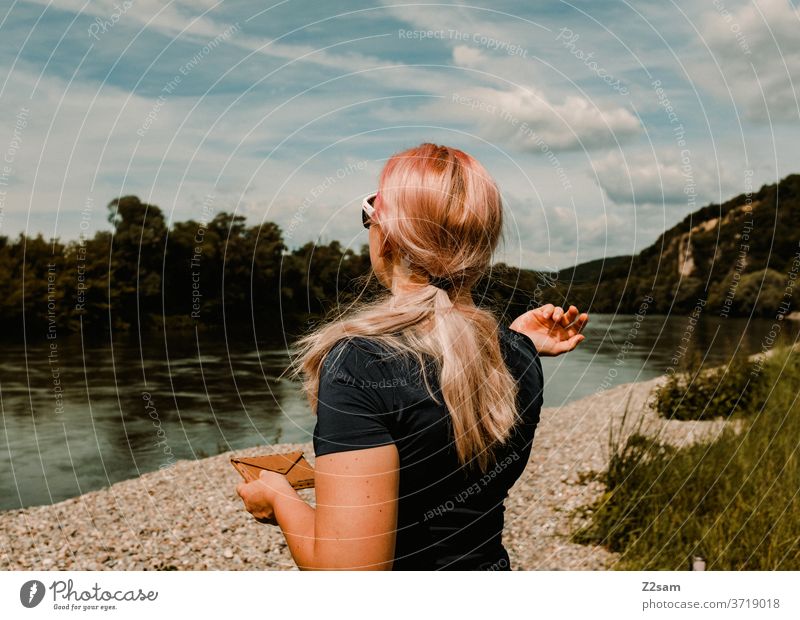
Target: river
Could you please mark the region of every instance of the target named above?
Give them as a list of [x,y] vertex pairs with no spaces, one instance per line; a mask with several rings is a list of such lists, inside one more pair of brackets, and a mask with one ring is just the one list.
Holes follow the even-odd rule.
[[[10,509],[56,502],[170,465],[177,459],[194,459],[265,444],[310,441],[314,419],[297,383],[282,375],[288,363],[286,345],[279,336],[257,344],[242,337],[227,341],[222,334],[188,334],[184,337],[170,336],[168,347],[163,338],[115,339],[113,348],[109,342],[83,341],[77,335],[31,344],[3,344],[0,355],[0,406],[4,425],[0,437],[0,509]],[[695,323],[686,317],[615,315],[594,315],[586,329],[586,340],[576,351],[558,358],[544,358],[545,406],[555,406],[622,383],[645,380],[662,374],[681,354],[682,341],[691,340],[704,354],[709,365],[724,362],[738,347],[750,353],[759,351],[773,329],[773,321],[761,320],[703,318]],[[799,325],[794,321],[781,322],[779,338],[782,342],[797,341]]]

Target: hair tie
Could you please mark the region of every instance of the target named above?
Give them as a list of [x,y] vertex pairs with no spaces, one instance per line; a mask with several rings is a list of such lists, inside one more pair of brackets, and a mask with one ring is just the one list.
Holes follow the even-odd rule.
[[[445,291],[449,291],[455,288],[455,282],[451,277],[443,276],[434,276],[428,272],[424,272],[428,279],[428,284]],[[412,263],[405,252],[401,252],[400,257],[401,265],[407,269],[412,269]],[[463,282],[463,273],[461,279]]]
[[429,284],[437,288],[447,291],[453,288],[454,284],[452,280],[448,278],[443,277],[439,277],[429,276]]

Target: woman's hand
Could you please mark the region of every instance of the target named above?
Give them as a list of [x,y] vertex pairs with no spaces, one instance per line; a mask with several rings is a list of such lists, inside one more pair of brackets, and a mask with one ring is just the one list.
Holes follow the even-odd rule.
[[284,475],[278,473],[264,470],[260,474],[259,479],[248,482],[240,482],[235,489],[244,502],[246,508],[258,522],[277,525],[274,512],[275,498],[281,494],[296,493]]
[[540,355],[545,356],[556,356],[574,349],[586,337],[580,333],[588,322],[589,318],[588,313],[580,313],[575,306],[570,306],[566,313],[562,308],[548,304],[521,315],[511,324],[510,328],[526,335],[531,339]]

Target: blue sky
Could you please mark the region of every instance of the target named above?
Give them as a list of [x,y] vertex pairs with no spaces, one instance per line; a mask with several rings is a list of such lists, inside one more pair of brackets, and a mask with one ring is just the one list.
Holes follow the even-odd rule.
[[279,222],[291,248],[311,240],[333,240],[356,248],[367,241],[357,213],[361,197],[373,189],[381,166],[392,153],[427,140],[465,149],[484,163],[500,185],[508,212],[505,241],[496,258],[519,266],[553,269],[596,258],[637,252],[689,212],[800,171],[800,12],[788,0],[672,2],[476,2],[467,7],[452,3],[283,2],[110,0],[17,1],[0,16],[0,147],[6,168],[0,187],[0,234],[13,237],[23,231],[70,239],[108,227],[106,204],[116,196],[134,194],[161,207],[171,220],[201,219],[205,209],[236,211],[252,223]]

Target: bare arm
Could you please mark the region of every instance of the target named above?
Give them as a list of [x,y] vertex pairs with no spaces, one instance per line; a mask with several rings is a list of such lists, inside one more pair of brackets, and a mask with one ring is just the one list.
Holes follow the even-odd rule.
[[236,487],[249,510],[256,517],[273,514],[285,537],[294,560],[301,569],[316,570],[337,569],[390,570],[393,562],[396,534],[399,479],[399,457],[395,444],[337,453],[317,457],[315,467],[316,509],[307,504],[279,473],[264,472],[259,480]]

